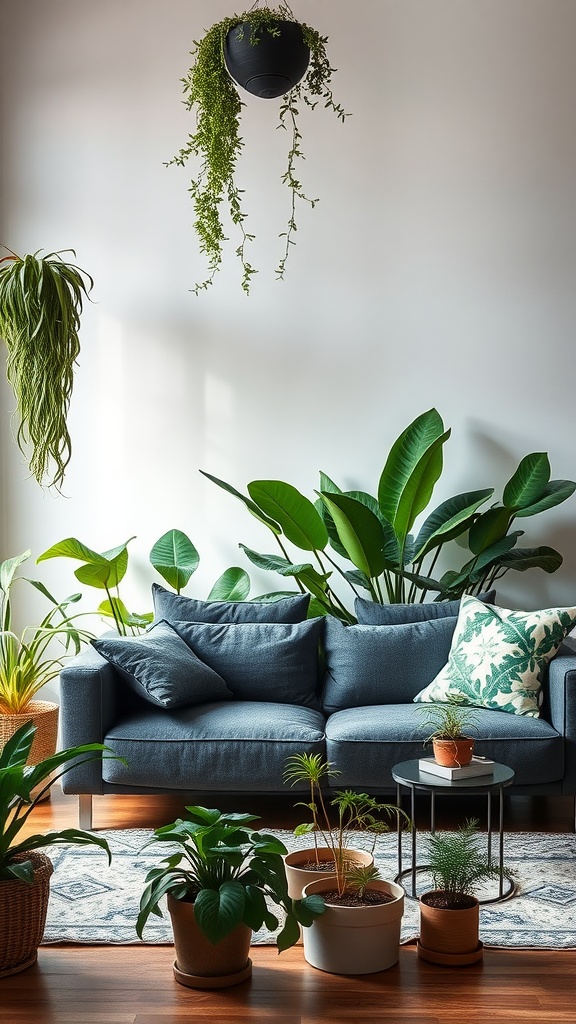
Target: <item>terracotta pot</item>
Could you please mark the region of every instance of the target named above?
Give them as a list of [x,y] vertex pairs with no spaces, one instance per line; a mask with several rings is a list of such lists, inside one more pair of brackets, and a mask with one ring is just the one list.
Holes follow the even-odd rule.
[[[393,966],[399,958],[401,920],[404,912],[404,889],[392,881],[376,880],[370,884],[370,889],[377,889],[393,896],[393,900],[385,904],[363,907],[352,907],[328,906],[324,914],[314,920],[311,926],[302,929],[305,960],[314,967],[330,973],[346,975],[370,974],[385,970]],[[321,894],[334,888],[332,879],[324,879],[307,884],[303,895]]]
[[449,965],[465,965],[479,961],[483,954],[483,947],[479,940],[479,905],[477,900],[471,897],[472,905],[461,909],[453,909],[441,908],[430,905],[429,900],[433,899],[436,892],[424,893],[420,898],[420,934],[417,953],[424,959],[437,963]]
[[26,854],[18,855],[16,859],[20,861],[31,860],[34,866],[34,880],[32,884],[20,880],[0,881],[0,978],[26,969],[36,961],[38,948],[43,937],[49,898],[50,877],[53,872],[53,864],[47,856],[36,851]]
[[448,767],[462,767],[471,763],[474,747],[474,740],[468,737],[456,740],[448,739],[433,739],[433,751],[435,759],[438,764]]
[[251,929],[245,925],[241,925],[217,944],[211,943],[200,929],[196,921],[193,903],[175,899],[168,893],[167,900],[173,930],[176,958],[174,965],[174,976],[179,983],[196,988],[220,988],[232,986],[245,980],[251,975],[252,963],[248,956],[252,935]]
[[251,26],[247,23],[241,23],[230,30],[227,35],[224,50],[224,57],[227,68],[234,81],[247,91],[262,98],[275,98],[286,94],[302,79],[308,67],[310,52],[304,41],[301,27],[297,22],[278,20],[279,35],[273,36],[265,29],[258,32],[258,44],[251,43]]
[[[293,899],[300,899],[304,888],[308,883],[335,876],[333,867],[322,870],[312,870],[300,867],[300,865],[315,859],[317,853],[320,861],[334,862],[333,852],[327,847],[319,847],[317,851],[312,848],[288,854],[284,858],[288,887],[289,896]],[[372,854],[364,851],[351,849],[346,851],[347,858],[352,864],[369,867],[373,865],[374,861]]]

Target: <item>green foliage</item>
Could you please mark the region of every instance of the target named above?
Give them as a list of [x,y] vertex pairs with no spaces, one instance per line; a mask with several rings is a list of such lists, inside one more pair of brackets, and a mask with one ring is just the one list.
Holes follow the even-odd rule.
[[[82,613],[68,614],[68,608],[80,599],[81,594],[74,594],[59,603],[41,582],[17,575],[19,568],[32,555],[29,550],[22,554],[6,560],[0,564],[0,714],[22,714],[41,688],[58,675],[66,657],[79,652],[82,643],[90,640],[93,635],[76,624]],[[51,607],[37,625],[25,627],[21,634],[15,633],[12,627],[12,586],[19,580],[28,583],[41,593],[50,603]],[[59,642],[63,649],[57,654],[53,641]]]
[[[242,203],[243,191],[236,182],[237,163],[244,143],[240,134],[240,120],[243,103],[225,65],[224,49],[227,32],[243,23],[250,25],[250,42],[256,46],[263,31],[279,36],[281,30],[277,22],[295,20],[287,4],[282,1],[277,8],[259,7],[226,18],[212,26],[199,41],[194,41],[193,64],[182,80],[186,110],[196,112],[196,126],[187,143],[167,165],[184,166],[190,158],[198,161],[199,169],[191,181],[189,190],[194,204],[195,219],[194,226],[208,264],[207,277],[193,288],[196,294],[210,285],[221,265],[226,238],[221,211],[222,204],[226,204],[233,224],[239,231],[240,243],[236,251],[242,267],[242,287],[248,295],[255,269],[247,259],[247,246],[255,237],[246,230],[246,215]],[[290,190],[291,204],[283,255],[277,267],[277,278],[283,279],[289,251],[297,228],[295,214],[297,199],[314,207],[317,201],[307,197],[296,175],[296,161],[304,159],[301,133],[298,126],[300,100],[313,110],[321,99],[323,107],[331,109],[342,122],[347,116],[342,107],[334,102],[331,85],[333,71],[326,53],[327,39],[310,26],[302,24],[303,39],[310,50],[310,62],[305,78],[283,98],[279,113],[279,127],[287,131],[290,138],[287,165],[282,181]]]
[[[438,600],[454,599],[489,589],[511,569],[522,572],[535,567],[552,574],[562,563],[562,556],[551,547],[520,548],[515,546],[523,531],[511,529],[516,519],[535,515],[568,500],[576,488],[574,480],[550,480],[550,466],[546,453],[533,453],[523,458],[503,490],[503,499],[482,510],[494,493],[493,487],[463,492],[438,504],[415,531],[419,515],[425,512],[443,468],[443,448],[450,435],[434,407],[417,417],[399,436],[388,455],[378,483],[377,496],[358,490],[345,492],[324,473],[320,473],[318,500],[313,504],[293,486],[278,480],[259,480],[248,484],[248,497],[217,477],[204,473],[215,484],[238,498],[271,533],[282,554],[261,553],[240,544],[254,566],[294,578],[300,590],[312,593],[315,614],[332,613],[348,623],[356,620],[334,584],[335,574],[345,581],[353,596],[364,596],[376,602],[405,603],[425,600],[430,593]],[[461,561],[461,551],[468,549],[464,564],[437,577],[434,569],[445,547],[455,541],[450,550]],[[307,560],[290,554],[289,544],[307,553]]]
[[[72,536],[57,543],[38,556],[38,562],[55,557],[67,557],[84,563],[73,573],[79,582],[106,592],[106,599],[98,605],[98,613],[112,619],[120,636],[137,633],[147,628],[153,620],[153,612],[136,613],[130,612],[120,597],[119,585],[126,575],[128,564],[128,545],[133,537],[123,544],[102,553],[97,552]],[[178,594],[187,584],[199,565],[200,557],[191,540],[180,530],[170,530],[155,542],[149,556],[152,565],[168,585],[173,587]],[[211,589],[208,600],[239,601],[247,598],[251,587],[250,579],[244,569],[232,566],[222,574]]]
[[141,899],[136,931],[140,939],[150,914],[161,916],[159,904],[164,894],[169,893],[176,898],[194,902],[195,916],[201,930],[214,945],[243,923],[256,931],[264,925],[271,929],[277,928],[280,920],[268,909],[267,898],[285,913],[285,922],[277,937],[279,952],[294,945],[300,936],[299,925],[308,926],[325,908],[322,900],[315,896],[296,902],[289,898],[283,856],[288,851],[283,843],[273,835],[245,828],[258,817],[244,813],[226,813],[198,806],[188,806],[188,819],[180,819],[155,831],[151,843],[170,843],[180,847],[149,872]]
[[77,266],[64,261],[60,252],[50,253],[41,258],[39,251],[22,257],[12,254],[0,260],[0,332],[7,345],[7,378],[15,393],[20,421],[16,436],[19,448],[25,454],[28,447],[32,449],[28,467],[39,484],[51,474],[48,484],[60,490],[71,455],[71,443],[66,421],[73,385],[73,371],[80,349],[78,337],[83,301],[93,286],[92,278]]
[[426,746],[435,739],[453,741],[468,738],[471,731],[475,731],[476,713],[474,709],[453,699],[443,703],[420,704],[418,708],[422,718],[422,723],[425,728],[431,730],[423,742]]
[[[302,753],[290,756],[286,762],[284,781],[292,786],[305,781],[309,788],[309,802],[295,804],[310,810],[312,822],[296,826],[295,835],[313,834],[314,846],[318,862],[318,839],[333,854],[337,889],[341,895],[348,886],[350,877],[358,883],[358,874],[347,853],[353,841],[353,833],[360,831],[372,833],[374,837],[372,851],[375,847],[377,837],[390,830],[389,820],[394,819],[395,828],[400,823],[411,828],[411,820],[398,805],[380,803],[373,796],[348,790],[336,791],[329,805],[324,800],[323,783],[339,773],[329,762],[324,761],[320,754]],[[335,808],[336,825],[332,825],[331,807]],[[377,874],[363,879],[365,886]]]
[[[479,839],[477,833],[478,819],[471,819],[454,831],[430,834],[426,839],[427,851],[427,860],[435,888],[448,894],[452,904],[456,909],[461,903],[463,897],[473,896],[477,883],[483,880],[500,877],[499,865],[491,862],[479,847]],[[515,877],[515,872],[505,866],[505,873],[510,877]]]
[[46,796],[52,785],[72,768],[100,758],[109,749],[100,744],[86,744],[60,751],[34,766],[26,766],[36,730],[30,722],[17,730],[0,751],[0,880],[20,880],[30,883],[34,882],[34,870],[31,861],[17,859],[21,854],[61,843],[77,845],[97,845],[107,853],[110,863],[111,855],[107,842],[99,836],[73,828],[41,835],[33,835],[16,841],[36,805]]

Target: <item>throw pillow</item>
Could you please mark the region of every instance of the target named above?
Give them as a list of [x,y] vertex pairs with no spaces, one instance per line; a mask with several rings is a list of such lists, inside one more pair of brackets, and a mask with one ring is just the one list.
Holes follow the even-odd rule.
[[299,624],[273,623],[205,623],[176,621],[173,628],[197,656],[223,678],[235,697],[241,700],[300,705],[319,709],[316,693],[318,680],[318,649],[322,619],[317,618]]
[[426,680],[431,680],[446,662],[457,617],[388,626],[356,625],[346,626],[337,618],[327,615],[325,625],[325,654],[327,666],[322,701],[324,711],[328,714],[347,708],[410,702]]
[[[460,609],[460,599],[454,601],[399,604],[381,604],[358,597],[355,602],[355,613],[359,624],[389,625],[434,619],[446,617],[456,617]],[[477,596],[480,601],[493,604],[496,597],[495,589]]]
[[297,595],[268,602],[203,601],[174,593],[157,584],[152,584],[152,593],[156,620],[210,622],[265,622],[298,623],[306,620],[310,601],[310,594]]
[[531,612],[515,611],[484,604],[471,596],[464,595],[447,663],[429,685],[415,697],[417,702],[446,702],[455,699],[463,703],[523,715],[538,717],[542,675],[543,668],[557,650],[566,635],[576,624],[576,607],[543,610]]
[[168,624],[160,623],[152,626],[146,634],[132,637],[106,636],[92,640],[93,647],[117,669],[130,688],[150,703],[167,709],[232,698],[232,694],[219,674],[198,658]]

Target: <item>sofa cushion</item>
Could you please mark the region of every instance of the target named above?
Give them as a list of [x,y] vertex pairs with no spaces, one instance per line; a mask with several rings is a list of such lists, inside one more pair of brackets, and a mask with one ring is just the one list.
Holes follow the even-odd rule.
[[326,673],[322,699],[323,708],[328,715],[345,708],[380,704],[405,703],[413,699],[426,680],[431,680],[446,662],[457,617],[387,626],[361,625],[345,626],[339,619],[327,615],[325,625],[325,641]]
[[576,607],[555,609],[551,608],[533,612],[515,611],[484,604],[471,596],[464,595],[447,663],[429,685],[414,698],[421,702],[444,702],[453,700],[519,715],[538,717],[543,669],[560,645],[564,637],[576,624]]
[[250,701],[270,701],[319,708],[316,692],[318,687],[318,651],[322,619],[316,618],[300,623],[204,623],[177,621],[173,623],[174,629],[195,654],[223,678],[236,699]]
[[203,601],[174,593],[157,584],[152,584],[152,593],[156,620],[210,622],[265,622],[298,623],[306,619],[310,601],[310,594],[298,595],[268,602]]
[[[326,722],[326,757],[340,773],[331,784],[334,789],[350,787],[380,791],[393,788],[392,767],[404,761],[419,758],[431,752],[422,746],[426,733],[417,704],[397,704],[347,709],[332,715]],[[538,785],[558,782],[564,775],[564,739],[547,721],[524,716],[504,715],[498,711],[479,709],[477,714],[475,740],[477,753],[509,766],[515,771],[514,785]]]
[[108,783],[154,788],[230,792],[279,792],[283,790],[283,774],[287,757],[304,751],[325,756],[324,719],[321,713],[310,708],[263,702],[256,705],[252,702],[235,701],[161,712],[150,707],[129,714],[115,724],[103,738],[116,754],[125,758],[126,763],[110,759],[103,760],[103,777]]
[[145,635],[132,637],[106,636],[92,640],[93,647],[109,662],[113,665],[131,689],[150,703],[166,708],[174,708],[211,701],[230,699],[232,694],[221,676],[197,657],[171,627],[163,623],[155,624]]
[[[460,599],[453,601],[398,604],[383,604],[366,600],[358,597],[355,601],[355,613],[359,624],[386,625],[392,625],[448,617],[457,617],[460,609]],[[477,596],[484,603],[494,603],[496,595],[495,589]]]

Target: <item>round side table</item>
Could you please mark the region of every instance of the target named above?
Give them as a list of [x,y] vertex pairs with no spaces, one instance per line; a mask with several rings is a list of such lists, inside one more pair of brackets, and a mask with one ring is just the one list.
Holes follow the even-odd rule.
[[[419,791],[430,795],[430,833],[435,834],[435,795],[450,795],[466,793],[475,794],[485,794],[487,798],[487,858],[492,859],[492,795],[497,794],[499,802],[498,827],[497,835],[498,841],[499,889],[496,897],[479,900],[481,904],[498,903],[514,894],[516,884],[504,872],[504,811],[503,790],[513,782],[515,772],[506,765],[495,763],[492,774],[452,780],[427,773],[420,768],[419,761],[415,759],[395,765],[392,770],[392,775],[397,785],[397,804],[401,807],[402,786],[410,791],[410,812],[413,823],[415,822],[415,795]],[[417,853],[418,832],[414,823],[411,835],[411,866],[403,870],[402,853],[402,829],[399,821],[397,834],[398,872],[395,881],[401,883],[405,877],[411,876],[411,893],[406,894],[417,899],[416,876],[418,872],[426,870],[427,866],[418,864]]]

